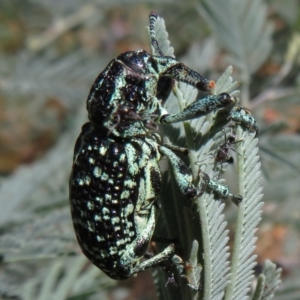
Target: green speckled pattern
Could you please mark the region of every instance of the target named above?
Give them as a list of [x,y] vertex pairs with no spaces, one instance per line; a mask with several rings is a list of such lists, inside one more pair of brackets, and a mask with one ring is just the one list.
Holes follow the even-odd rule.
[[[82,132],[77,141],[77,152],[74,157],[74,162],[70,182],[71,211],[77,238],[84,254],[96,265],[113,278],[118,279],[127,278],[132,267],[140,257],[144,255],[154,229],[154,218],[152,226],[146,234],[147,236],[141,241],[140,236],[148,225],[151,212],[155,210],[154,202],[160,190],[161,176],[157,162],[160,158],[155,141],[150,138],[141,139],[135,138],[129,142],[108,137],[88,122],[83,127]],[[131,257],[127,257],[130,249],[132,253]]]

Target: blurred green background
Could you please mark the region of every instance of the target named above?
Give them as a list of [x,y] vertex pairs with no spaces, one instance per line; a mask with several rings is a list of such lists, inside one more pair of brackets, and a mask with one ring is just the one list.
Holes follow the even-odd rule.
[[265,204],[257,242],[258,272],[263,261],[268,258],[283,268],[283,283],[275,299],[300,299],[299,277],[300,269],[300,102],[300,6],[297,0],[252,1],[240,0],[135,1],[31,0],[0,0],[0,237],[0,299],[117,299],[155,299],[155,292],[149,271],[125,282],[119,283],[109,279],[83,257],[76,242],[69,213],[68,192],[68,179],[71,167],[73,147],[82,125],[87,119],[85,103],[90,88],[95,78],[113,58],[124,51],[142,49],[150,51],[147,30],[149,12],[155,9],[165,21],[171,43],[179,60],[211,79],[217,79],[230,63],[234,68],[233,79],[241,81],[241,103],[249,108],[258,121],[260,129],[260,144],[264,182]]

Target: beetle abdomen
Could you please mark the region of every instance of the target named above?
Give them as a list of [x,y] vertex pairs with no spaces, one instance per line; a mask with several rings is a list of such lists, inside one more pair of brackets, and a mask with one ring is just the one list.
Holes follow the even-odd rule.
[[[161,178],[157,163],[156,151],[147,142],[137,139],[133,141],[109,137],[91,124],[86,123],[76,143],[73,168],[70,180],[70,193],[71,211],[75,230],[78,241],[83,252],[94,264],[113,278],[121,279],[117,264],[129,245],[143,229],[148,220],[148,213],[160,189]],[[139,255],[143,256],[145,251]]]

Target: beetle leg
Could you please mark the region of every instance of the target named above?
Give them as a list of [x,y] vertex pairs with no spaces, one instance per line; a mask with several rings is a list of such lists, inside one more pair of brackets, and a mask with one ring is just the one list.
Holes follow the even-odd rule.
[[154,48],[159,54],[160,56],[164,56],[164,54],[160,48],[157,39],[155,37],[155,24],[158,17],[157,13],[154,11],[152,11],[149,16],[149,28],[151,43]]
[[241,195],[235,196],[237,195],[232,194],[228,186],[211,179],[210,178],[207,174],[201,171],[199,172],[201,189],[215,194],[218,197],[225,199],[231,198],[232,202],[238,206],[241,202],[243,198],[242,197]]
[[259,135],[258,134],[258,128],[256,120],[254,118],[249,111],[249,110],[242,107],[237,107],[235,110],[231,111],[229,115],[228,116],[228,120],[230,120],[234,122],[243,126],[249,130],[255,132],[255,136]]
[[178,113],[174,114],[167,114],[162,116],[158,122],[168,124],[194,119],[206,115],[211,112],[221,108],[223,108],[231,104],[233,100],[231,98],[229,94],[225,93],[222,93],[218,95],[209,95],[204,98],[199,99],[188,105],[185,109]]
[[167,157],[172,166],[174,173],[175,178],[179,187],[180,191],[189,198],[194,198],[197,194],[197,190],[193,184],[193,178],[190,170],[189,169],[182,160],[169,149],[168,148],[164,146],[160,146],[159,149],[160,152]]
[[181,159],[175,155],[172,151],[167,148],[163,146],[160,146],[159,151],[168,158],[171,164],[174,171],[174,175],[181,192],[186,195],[190,198],[194,198],[196,195],[200,196],[206,191],[211,192],[224,199],[231,198],[233,202],[237,205],[242,201],[242,197],[233,195],[227,186],[219,183],[217,181],[211,180],[209,176],[205,173],[201,171],[199,175],[200,177],[200,182],[197,189],[193,184],[193,180],[191,172]]
[[178,152],[183,154],[186,155],[189,153],[189,150],[186,148],[174,145],[167,143],[168,144],[164,143],[163,146],[175,152]]
[[171,244],[160,253],[139,264],[132,268],[132,264],[138,260],[141,256],[145,255],[145,252],[152,237],[155,226],[155,211],[156,207],[152,206],[149,218],[147,224],[142,233],[142,234],[138,235],[124,254],[121,259],[121,263],[124,269],[128,271],[129,276],[140,272],[152,267],[158,266],[161,262],[169,260],[175,264],[176,264],[176,259],[173,257],[178,257],[174,253],[174,244]]
[[174,248],[174,244],[171,244],[161,252],[160,253],[145,261],[141,263],[135,267],[131,270],[130,275],[136,274],[149,268],[155,267],[159,265],[161,263],[168,260],[172,261],[172,257],[176,254],[174,254],[175,250]]

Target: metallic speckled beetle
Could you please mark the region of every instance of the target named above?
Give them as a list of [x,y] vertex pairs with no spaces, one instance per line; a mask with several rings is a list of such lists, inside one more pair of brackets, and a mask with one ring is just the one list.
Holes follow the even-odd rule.
[[[162,252],[140,263],[144,255],[154,232],[157,207],[155,203],[161,187],[161,174],[158,163],[163,156],[167,157],[174,171],[175,177],[181,192],[190,199],[204,192],[193,185],[191,171],[175,153],[170,145],[165,147],[159,134],[153,132],[157,123],[171,124],[176,122],[194,119],[231,104],[233,100],[228,94],[210,95],[192,103],[179,113],[170,114],[162,107],[171,92],[173,80],[187,83],[203,91],[210,91],[214,86],[214,82],[208,80],[172,57],[164,56],[155,38],[154,25],[158,15],[153,11],[150,15],[150,29],[151,43],[161,55],[152,55],[142,50],[126,52],[113,59],[95,81],[87,100],[89,122],[83,125],[81,133],[75,145],[73,167],[70,179],[70,197],[71,211],[75,232],[82,251],[89,260],[113,279],[123,280],[141,271],[166,261],[179,266],[183,262],[174,252],[174,244],[170,245]],[[214,184],[205,176],[208,189],[225,197],[231,196],[229,190],[219,192],[221,185],[214,190]]]

